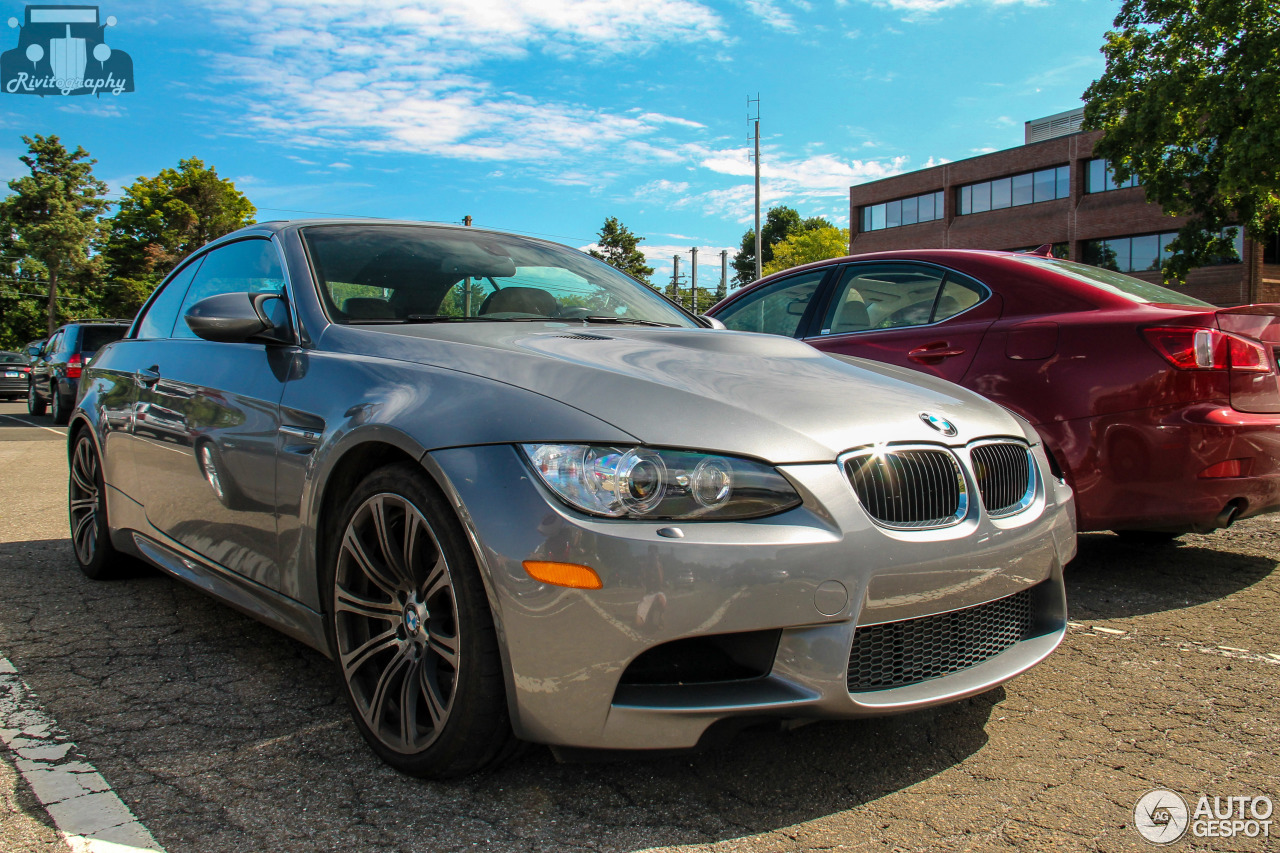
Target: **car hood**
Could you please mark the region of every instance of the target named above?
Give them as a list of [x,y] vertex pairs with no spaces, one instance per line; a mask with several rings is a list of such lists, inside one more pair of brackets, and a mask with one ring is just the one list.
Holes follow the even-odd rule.
[[[329,326],[320,342],[322,349],[427,364],[489,378],[560,401],[610,424],[648,445],[689,448],[752,456],[777,464],[830,461],[846,450],[879,442],[926,441],[960,444],[991,435],[1025,436],[1017,421],[1002,408],[953,383],[894,366],[824,354],[799,341],[778,336],[716,330],[540,323],[472,323],[373,327]],[[925,423],[921,413],[948,420],[958,432],[951,438]],[[565,440],[590,440],[581,436],[565,436]]]

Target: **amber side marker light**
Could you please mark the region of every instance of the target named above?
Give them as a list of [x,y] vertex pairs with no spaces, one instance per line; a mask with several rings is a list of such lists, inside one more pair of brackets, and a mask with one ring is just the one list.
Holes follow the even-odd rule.
[[603,585],[597,573],[589,567],[575,564],[556,562],[525,560],[522,565],[526,572],[534,579],[546,584],[579,589],[601,589]]

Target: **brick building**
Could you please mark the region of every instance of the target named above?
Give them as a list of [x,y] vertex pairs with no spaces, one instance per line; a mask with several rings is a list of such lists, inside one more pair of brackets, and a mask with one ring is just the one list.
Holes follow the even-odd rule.
[[[1093,157],[1093,146],[1102,133],[1080,131],[1083,108],[1026,123],[1025,145],[852,187],[850,191],[851,254],[911,248],[1027,249],[1046,243],[1054,244],[1054,255],[1116,269],[1158,284],[1161,252],[1186,219],[1166,216],[1158,205],[1147,202],[1140,184],[1116,185],[1106,161]],[[1256,302],[1280,302],[1280,260],[1275,242],[1264,247],[1237,234],[1236,246],[1239,259],[1190,271],[1184,290],[1189,294],[1222,306]]]

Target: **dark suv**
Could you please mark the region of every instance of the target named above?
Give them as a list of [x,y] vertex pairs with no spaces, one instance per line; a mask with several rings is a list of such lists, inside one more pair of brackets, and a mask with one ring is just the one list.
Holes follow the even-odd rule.
[[31,361],[30,381],[27,397],[29,414],[42,415],[50,406],[55,424],[66,424],[76,401],[78,381],[85,366],[100,348],[125,336],[132,322],[125,320],[87,320],[69,323],[57,329]]

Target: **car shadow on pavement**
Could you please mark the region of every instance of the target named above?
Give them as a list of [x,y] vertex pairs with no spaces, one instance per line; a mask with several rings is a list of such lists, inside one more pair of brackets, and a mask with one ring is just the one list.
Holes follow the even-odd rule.
[[405,778],[379,762],[362,742],[340,699],[332,666],[322,655],[158,572],[144,569],[124,580],[104,583],[89,582],[76,568],[65,539],[0,544],[0,647],[44,705],[170,853],[187,850],[423,850],[424,818],[432,836],[523,849],[622,851],[670,845],[707,843],[774,831],[838,813],[931,778],[982,749],[993,707],[1005,698],[1003,687],[947,706],[894,717],[815,723],[788,731],[748,731],[709,751],[595,763],[557,763],[547,748],[534,745],[506,764],[478,776],[442,783]]
[[1213,536],[1188,535],[1164,545],[1131,544],[1110,533],[1089,533],[1079,535],[1079,555],[1066,567],[1065,576],[1071,618],[1120,618],[1188,607],[1222,599],[1259,582],[1271,574],[1277,565],[1273,559],[1214,548]]

